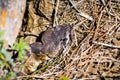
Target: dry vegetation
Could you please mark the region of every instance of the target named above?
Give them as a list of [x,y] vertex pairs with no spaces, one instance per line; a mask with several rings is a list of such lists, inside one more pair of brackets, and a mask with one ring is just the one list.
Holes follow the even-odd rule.
[[49,61],[42,64],[42,70],[41,68],[29,75],[28,74],[24,74],[23,76],[18,77],[18,79],[25,78],[35,79],[54,80],[62,78],[60,77],[68,78],[71,80],[99,80],[103,79],[107,80],[111,80],[116,79],[114,80],[119,80],[120,74],[120,1],[118,0],[55,0],[55,3],[54,0],[31,0],[27,2],[27,9],[24,17],[24,21],[23,26],[21,30],[20,36],[23,36],[24,38],[29,44],[35,42],[36,38],[37,37],[31,36],[25,36],[29,34],[32,34],[37,35],[46,29],[50,25],[54,26],[60,24],[64,25],[65,24],[73,24],[77,22],[79,23],[74,25],[78,27],[76,27],[76,32],[77,44],[79,45],[72,44],[67,51],[68,52],[64,52],[59,56]]

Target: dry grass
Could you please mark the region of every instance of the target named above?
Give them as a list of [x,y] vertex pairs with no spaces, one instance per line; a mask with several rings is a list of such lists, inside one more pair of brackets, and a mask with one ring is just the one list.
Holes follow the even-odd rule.
[[[51,80],[58,79],[63,76],[67,77],[71,80],[94,80],[107,79],[111,80],[115,79],[119,79],[120,75],[120,35],[119,37],[120,31],[120,1],[118,0],[59,0],[55,0],[58,1],[56,7],[55,6],[54,24],[52,25],[68,23],[80,22],[84,21],[81,25],[77,25],[76,32],[78,47],[74,44],[67,48],[67,52],[62,53],[61,55],[56,58],[51,60],[46,64],[49,64],[45,70],[39,71],[33,74],[19,77],[20,78],[26,77],[30,77],[31,79],[42,78],[45,80]],[[44,22],[43,24],[50,23],[48,24],[52,23],[44,20],[40,20]],[[54,2],[50,1],[45,2],[54,5]],[[48,14],[49,13],[44,14],[47,16]]]

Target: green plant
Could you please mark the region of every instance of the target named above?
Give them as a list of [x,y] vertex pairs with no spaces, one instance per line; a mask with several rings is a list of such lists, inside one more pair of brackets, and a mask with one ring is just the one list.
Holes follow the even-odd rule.
[[18,40],[19,41],[15,43],[13,47],[12,45],[12,49],[18,51],[18,60],[23,61],[26,55],[26,51],[24,50],[28,47],[27,43],[24,42],[23,38],[21,38]]
[[65,76],[61,76],[58,80],[69,80],[69,78]]
[[[8,53],[6,49],[4,47],[4,41],[2,40],[0,40],[0,66],[8,66],[9,68],[9,66],[13,67],[14,65],[13,59],[11,59],[11,57]],[[0,31],[0,39],[2,37],[3,33],[4,32]]]
[[13,71],[4,70],[5,75],[4,73],[5,77],[5,79],[8,80],[12,80],[16,78],[16,73]]
[[[4,40],[2,40],[0,39],[0,69],[3,70],[3,74],[0,74],[5,77],[6,78],[5,79],[9,80],[14,79],[16,75],[17,74],[13,72],[12,68],[13,68],[15,64],[14,64],[13,60],[7,51],[4,46]],[[0,38],[2,37],[3,33],[4,32],[0,31]],[[4,80],[4,79],[4,78],[0,78],[3,79]],[[1,73],[2,73],[2,72],[1,71]]]
[[[15,64],[15,63],[11,57],[12,57],[9,53],[4,46],[4,40],[1,39],[1,38],[3,34],[2,30],[1,32],[0,30],[0,71],[1,69],[0,75],[1,73],[0,77],[3,77],[1,78],[0,79],[1,80],[12,80],[16,78],[16,72],[14,72],[14,69],[13,71]],[[18,57],[17,57],[19,61],[22,61],[20,62],[24,61],[24,56],[25,58],[26,54],[25,50],[28,46],[21,37],[18,41],[19,42],[15,42],[15,45],[11,47],[11,49],[17,51],[18,53]]]

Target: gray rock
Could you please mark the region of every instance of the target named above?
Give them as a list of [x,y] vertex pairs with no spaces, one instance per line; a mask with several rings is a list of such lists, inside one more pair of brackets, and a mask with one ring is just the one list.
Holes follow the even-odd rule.
[[1,29],[4,33],[4,34],[2,38],[3,39],[5,40],[5,44],[6,46],[9,45],[13,45],[13,44],[15,41],[18,34],[20,30],[20,28],[22,24],[22,20],[24,15],[26,4],[26,0],[0,0],[0,31]]

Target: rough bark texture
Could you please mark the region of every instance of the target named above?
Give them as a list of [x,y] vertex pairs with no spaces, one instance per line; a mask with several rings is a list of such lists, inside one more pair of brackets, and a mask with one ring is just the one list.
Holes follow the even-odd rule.
[[16,39],[17,36],[19,32],[19,30],[22,24],[22,21],[25,10],[26,4],[26,0],[0,0],[0,30],[4,31],[4,34],[2,38],[3,39],[5,40],[5,44],[8,45],[12,45]]

